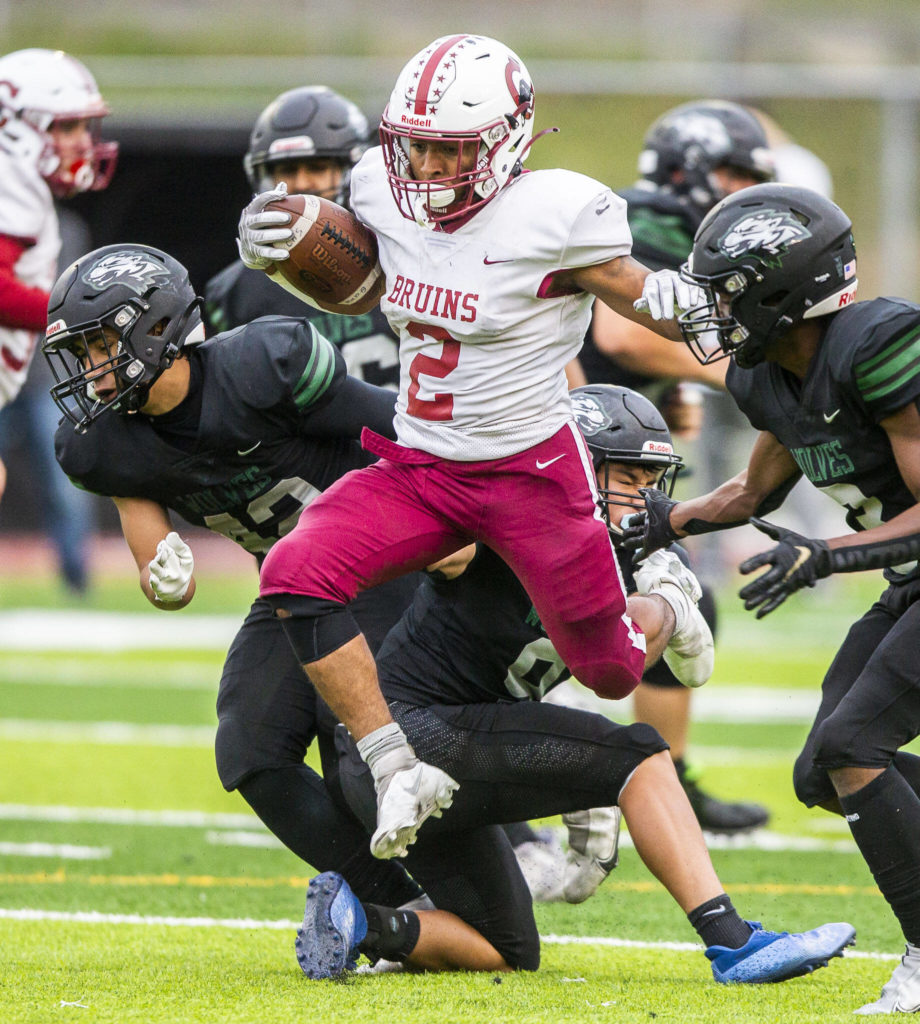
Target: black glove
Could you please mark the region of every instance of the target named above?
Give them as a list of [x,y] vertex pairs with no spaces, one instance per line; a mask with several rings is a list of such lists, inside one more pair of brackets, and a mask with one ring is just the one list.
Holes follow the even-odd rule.
[[669,545],[678,538],[671,525],[669,517],[672,508],[678,504],[658,488],[641,488],[638,493],[645,499],[646,507],[644,512],[630,514],[623,529],[622,538],[622,548],[631,554],[634,565],[638,563],[654,551]]
[[817,581],[830,575],[833,571],[831,551],[825,541],[805,537],[791,530],[777,526],[753,516],[749,522],[772,539],[778,542],[775,547],[745,560],[738,568],[745,575],[764,565],[771,567],[740,590],[739,597],[744,601],[746,610],[757,609],[756,618],[760,619],[775,609],[791,594],[804,587],[813,587]]

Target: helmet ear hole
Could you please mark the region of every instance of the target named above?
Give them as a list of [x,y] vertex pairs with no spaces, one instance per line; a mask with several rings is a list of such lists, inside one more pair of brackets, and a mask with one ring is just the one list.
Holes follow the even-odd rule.
[[784,289],[775,292],[761,300],[761,305],[770,308],[776,308],[782,305],[790,293],[788,289]]

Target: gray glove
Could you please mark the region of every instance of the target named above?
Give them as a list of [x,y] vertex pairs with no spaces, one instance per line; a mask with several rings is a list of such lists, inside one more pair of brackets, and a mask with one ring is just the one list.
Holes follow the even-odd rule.
[[264,210],[265,206],[271,201],[286,198],[288,194],[286,183],[282,182],[275,189],[257,194],[243,210],[239,222],[237,244],[241,260],[250,269],[264,270],[273,263],[289,258],[289,251],[270,244],[288,240],[292,237],[292,229],[278,226],[290,223],[291,215],[279,210]]

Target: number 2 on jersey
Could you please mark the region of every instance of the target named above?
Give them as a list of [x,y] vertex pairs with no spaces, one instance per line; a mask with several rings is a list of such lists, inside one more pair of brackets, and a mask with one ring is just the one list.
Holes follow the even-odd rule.
[[448,392],[436,392],[433,399],[419,399],[418,394],[420,387],[419,374],[444,380],[457,366],[460,354],[460,342],[452,338],[444,328],[411,322],[406,327],[407,333],[420,340],[427,338],[442,342],[441,354],[438,358],[420,353],[414,357],[409,367],[410,385],[408,391],[407,411],[410,416],[432,421],[447,421],[452,419],[453,407],[453,395]]

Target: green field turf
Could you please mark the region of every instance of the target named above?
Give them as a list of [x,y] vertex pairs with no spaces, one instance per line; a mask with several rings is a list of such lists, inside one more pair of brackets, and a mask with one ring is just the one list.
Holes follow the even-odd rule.
[[[773,927],[806,928],[828,920],[850,920],[858,929],[856,952],[810,978],[752,989],[716,986],[687,920],[626,845],[620,865],[595,898],[580,906],[538,905],[544,964],[534,975],[357,976],[340,983],[304,980],[293,957],[293,940],[311,870],[270,838],[239,797],[221,790],[213,764],[214,701],[222,650],[145,648],[119,653],[52,649],[39,641],[33,650],[0,650],[0,730],[4,763],[0,778],[0,1017],[3,1022],[317,1022],[596,1022],[799,1022],[852,1020],[852,1009],[876,996],[902,946],[899,930],[840,821],[795,804],[789,773],[808,721],[696,721],[692,748],[706,784],[723,796],[760,799],[774,814],[768,834],[778,849],[714,848],[715,868],[743,914]],[[708,688],[727,697],[754,687],[785,693],[816,692],[822,671],[849,622],[875,594],[874,581],[847,584],[799,596],[760,624],[746,617],[728,587],[723,602],[717,673]],[[202,579],[192,612],[242,616],[254,589],[254,577]],[[132,580],[103,580],[85,608],[138,613],[134,631],[165,616],[147,608]],[[16,583],[0,576],[0,615],[25,606],[66,608],[51,582]]]

